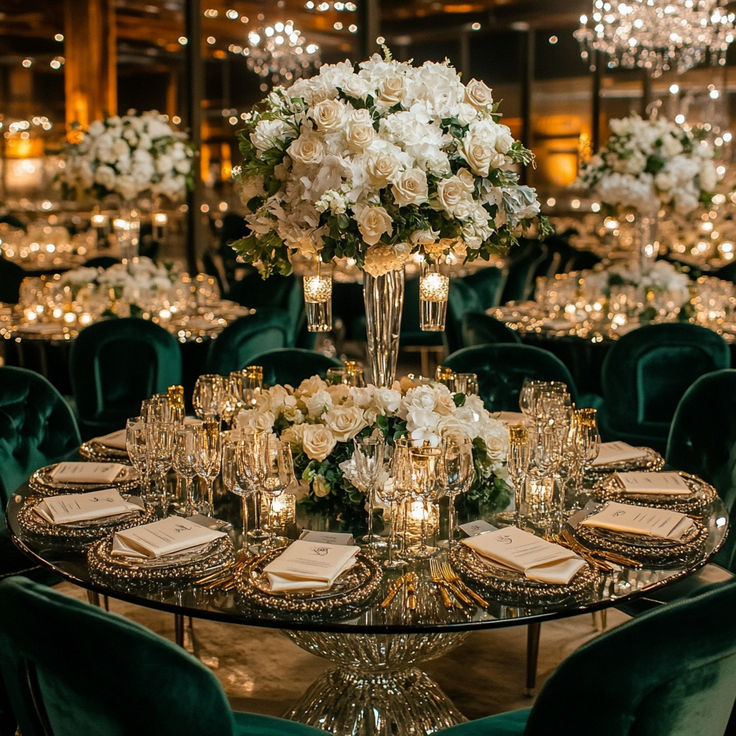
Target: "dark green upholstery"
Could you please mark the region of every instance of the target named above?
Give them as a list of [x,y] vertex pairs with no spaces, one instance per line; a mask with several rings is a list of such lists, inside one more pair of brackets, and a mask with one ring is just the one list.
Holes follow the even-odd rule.
[[599,636],[570,655],[556,670],[542,688],[532,709],[493,716],[436,732],[444,736],[557,736],[723,736],[736,695],[736,582],[706,588],[690,597],[652,610]]
[[448,298],[447,317],[444,338],[447,353],[451,354],[464,347],[462,330],[464,317],[467,312],[478,311],[482,308],[475,291],[461,279],[453,279],[450,283]]
[[475,293],[481,309],[485,310],[497,306],[500,302],[502,292],[506,279],[506,274],[504,270],[496,266],[488,266],[472,274],[462,278],[462,282],[471,287]]
[[736,283],[736,262],[732,262],[712,274],[713,275],[724,280],[727,280]]
[[508,268],[508,274],[502,294],[501,303],[505,303],[509,301],[522,301],[528,299],[533,291],[535,274],[537,266],[544,261],[547,255],[547,248],[537,240],[522,240],[519,248],[512,252],[512,259]]
[[0,302],[12,304],[17,304],[19,300],[19,293],[20,285],[27,274],[20,266],[4,258],[0,257]]
[[336,359],[311,350],[295,348],[283,348],[269,351],[256,356],[252,359],[252,364],[262,366],[264,371],[264,383],[268,385],[283,384],[287,383],[296,387],[302,380],[317,374],[324,377],[328,368],[333,367],[339,367],[343,364]]
[[518,333],[509,327],[503,322],[483,312],[470,311],[465,314],[462,327],[463,343],[465,347],[496,343],[521,343],[521,339]]
[[292,328],[290,315],[281,308],[264,308],[257,309],[255,314],[241,317],[229,324],[209,346],[205,372],[227,375],[232,371],[239,370],[252,362],[252,356],[274,349],[286,347],[289,343]]
[[404,306],[402,313],[400,332],[400,347],[431,347],[443,345],[443,332],[425,332],[420,329],[419,282],[419,278],[410,278],[405,281]]
[[[667,443],[666,458],[668,465],[699,476],[714,486],[732,515],[736,504],[736,369],[727,369],[706,374],[695,381],[679,402],[673,418]],[[732,517],[730,531],[724,546],[713,560],[736,573],[736,534]]]
[[125,420],[139,412],[141,401],[156,393],[166,392],[168,386],[181,383],[182,371],[181,353],[177,340],[165,329],[148,320],[132,318],[102,320],[83,329],[71,346],[69,364],[71,383],[82,433],[86,437],[113,431],[125,425]]
[[271,717],[232,712],[216,677],[202,663],[181,648],[133,622],[15,576],[0,583],[0,670],[23,736],[127,736],[151,734],[185,736],[260,736],[325,734],[297,723]]
[[488,411],[519,411],[519,395],[524,378],[563,381],[569,388],[573,402],[577,402],[577,391],[570,372],[563,363],[550,352],[536,347],[520,344],[488,344],[463,349],[451,355],[443,361],[443,365],[457,372],[473,372],[478,375],[479,393]]
[[602,384],[604,404],[598,417],[603,440],[621,439],[633,444],[648,445],[664,453],[671,420],[678,403],[689,386],[700,376],[711,371],[730,367],[730,354],[728,346],[722,337],[707,328],[687,323],[668,323],[644,326],[624,335],[613,344],[602,365]]

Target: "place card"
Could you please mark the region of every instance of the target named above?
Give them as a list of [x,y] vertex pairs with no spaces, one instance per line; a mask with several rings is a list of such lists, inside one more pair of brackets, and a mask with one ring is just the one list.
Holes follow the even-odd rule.
[[577,572],[585,566],[585,562],[572,551],[559,545],[547,541],[514,526],[510,526],[491,532],[487,532],[461,541],[482,556],[511,569],[521,572],[530,580],[554,584],[568,584]]
[[146,559],[164,556],[207,544],[221,537],[226,536],[223,532],[207,528],[189,519],[178,517],[168,517],[157,521],[118,532],[113,537],[112,555]]
[[33,511],[51,524],[65,524],[85,520],[90,520],[112,516],[132,511],[143,511],[142,507],[138,504],[125,500],[116,489],[106,489],[97,492],[70,494],[45,498],[33,507]]
[[665,539],[680,540],[693,527],[693,521],[684,514],[676,511],[624,504],[609,500],[599,512],[590,516],[582,521],[583,525]]
[[99,444],[116,449],[123,450],[127,450],[126,438],[127,436],[126,429],[122,429],[99,437],[94,438],[93,441]]
[[354,536],[349,533],[336,533],[303,529],[299,537],[300,540],[304,540],[310,542],[314,542],[338,545],[354,545]]
[[359,548],[355,546],[338,545],[297,540],[290,545],[283,553],[264,568],[273,592],[300,590],[320,591],[329,589],[343,572],[353,566]]
[[119,463],[99,462],[76,462],[66,461],[58,463],[50,474],[51,479],[55,482],[88,483],[109,483],[115,481],[127,467]]
[[486,521],[481,519],[459,525],[459,528],[469,537],[476,536],[483,533],[497,530],[497,528]]
[[601,442],[598,457],[591,462],[591,467],[601,466],[621,462],[635,460],[647,457],[647,454],[639,448],[622,441]]
[[619,472],[615,474],[625,492],[632,494],[691,495],[692,491],[680,474],[673,471],[652,472],[634,471],[630,472]]

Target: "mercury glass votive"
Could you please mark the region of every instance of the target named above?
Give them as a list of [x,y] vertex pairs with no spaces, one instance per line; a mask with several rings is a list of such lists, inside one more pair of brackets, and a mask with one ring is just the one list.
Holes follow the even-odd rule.
[[422,331],[444,331],[446,322],[448,296],[449,292],[449,277],[441,273],[437,262],[430,263],[425,260],[422,264],[419,286],[420,308],[420,326]]
[[454,385],[454,371],[450,368],[440,365],[438,365],[435,372],[435,378],[437,382],[443,384],[453,391]]
[[304,298],[308,332],[329,332],[332,328],[332,278],[331,273],[318,273],[304,276],[303,284]]
[[113,228],[120,252],[123,261],[131,261],[139,255],[140,225],[140,221],[135,210],[131,210],[127,217],[119,217],[113,220]]

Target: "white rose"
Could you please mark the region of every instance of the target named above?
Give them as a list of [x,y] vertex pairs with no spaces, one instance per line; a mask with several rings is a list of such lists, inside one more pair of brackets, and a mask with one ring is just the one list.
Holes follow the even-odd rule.
[[375,399],[376,407],[381,414],[386,415],[394,415],[398,411],[401,400],[401,395],[400,391],[383,387],[376,390]]
[[313,394],[328,387],[325,381],[317,375],[315,375],[303,380],[299,385],[295,393],[300,397],[309,394]]
[[407,423],[407,429],[410,433],[416,429],[432,429],[436,428],[440,418],[438,414],[431,409],[425,408],[412,407],[408,410],[406,419]]
[[386,107],[391,107],[401,102],[405,89],[405,84],[403,76],[391,74],[382,78],[379,83],[377,101],[384,103]]
[[273,428],[275,420],[275,415],[270,411],[248,410],[250,411],[242,411],[238,416],[238,428],[245,428],[249,427],[258,431],[270,432]]
[[348,122],[346,133],[346,141],[350,149],[357,151],[365,151],[375,138],[375,132],[370,115],[367,110],[361,109],[352,114]]
[[258,122],[250,136],[251,141],[256,148],[260,151],[265,151],[275,146],[278,142],[286,137],[286,126],[284,122],[280,120],[262,120]]
[[312,483],[312,490],[315,496],[322,498],[328,496],[330,492],[330,488],[327,484],[323,476],[318,475],[313,478]]
[[437,196],[442,209],[446,210],[449,214],[454,214],[455,210],[464,202],[468,202],[471,198],[472,184],[468,187],[468,182],[463,180],[460,176],[455,175],[443,180],[438,184],[437,191]]
[[339,442],[346,442],[352,439],[356,435],[367,425],[362,410],[356,406],[343,406],[332,409],[324,415],[324,420],[325,424],[331,431],[335,439]]
[[393,222],[387,211],[383,207],[367,206],[361,209],[357,215],[357,223],[362,237],[366,244],[371,245],[375,245],[380,240],[382,235],[393,233]]
[[308,165],[321,163],[324,157],[325,149],[323,141],[316,135],[312,133],[303,133],[300,137],[294,140],[289,146],[287,151],[293,160]]
[[422,385],[409,389],[406,394],[399,409],[399,416],[406,418],[410,409],[425,409],[434,410],[436,402],[436,394],[431,386]]
[[302,432],[302,444],[305,454],[311,459],[321,461],[325,460],[335,447],[336,441],[330,430],[323,425],[315,424],[301,426],[305,426]]
[[329,393],[325,390],[321,390],[310,396],[306,396],[301,399],[307,409],[308,416],[312,418],[316,418],[322,415],[325,411],[329,411],[332,407],[332,399]]
[[311,117],[315,122],[319,130],[325,132],[335,132],[339,130],[343,123],[345,108],[344,104],[338,100],[329,99],[319,101],[310,112]]
[[361,77],[353,73],[345,78],[340,86],[345,94],[356,99],[365,100],[368,94],[372,94],[373,90],[369,83]]
[[497,155],[494,149],[486,143],[486,141],[480,138],[468,135],[463,139],[461,153],[474,173],[480,176],[487,177],[489,173],[491,162],[496,160]]
[[513,147],[514,139],[509,128],[505,125],[497,125],[497,131],[495,143],[495,148],[498,153],[505,154]]
[[335,384],[327,387],[327,392],[331,395],[333,407],[344,404],[350,399],[351,391],[350,387],[344,384]]
[[467,125],[478,117],[478,112],[476,108],[467,103],[464,102],[459,104],[457,114],[456,116],[459,122],[463,125]]
[[484,82],[476,79],[471,79],[465,87],[465,101],[477,109],[482,110],[489,108],[493,104],[492,91]]
[[391,154],[383,151],[382,153],[374,154],[369,157],[366,164],[366,171],[369,180],[375,187],[381,187],[394,179],[397,175],[399,171],[399,162],[396,157]]
[[399,174],[392,186],[392,191],[396,204],[400,207],[410,205],[418,205],[427,201],[428,191],[428,187],[426,174],[420,169],[413,168]]

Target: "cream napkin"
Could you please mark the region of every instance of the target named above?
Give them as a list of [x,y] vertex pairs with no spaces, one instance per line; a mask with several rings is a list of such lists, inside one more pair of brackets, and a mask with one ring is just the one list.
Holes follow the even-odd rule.
[[462,543],[470,547],[479,554],[514,570],[522,572],[530,580],[554,584],[567,584],[585,564],[574,552],[559,545],[547,541],[513,526],[488,532],[462,540]]
[[616,476],[627,493],[634,495],[639,494],[674,495],[691,495],[692,491],[679,473],[670,471],[656,472],[637,472],[617,472]]
[[55,334],[63,332],[63,326],[55,323],[46,323],[34,322],[19,326],[18,331],[27,334],[37,334],[42,335]]
[[492,413],[492,417],[508,425],[519,424],[525,425],[528,422],[526,417],[522,412],[502,411]]
[[99,437],[94,438],[94,441],[102,445],[116,449],[123,450],[127,450],[126,438],[127,436],[126,429],[122,429]]
[[628,461],[647,457],[646,453],[639,448],[632,446],[625,442],[621,441],[601,443],[599,453],[596,459],[592,461],[591,466],[593,467]]
[[125,500],[116,489],[107,489],[97,492],[70,494],[51,497],[44,499],[34,507],[34,511],[51,524],[62,524],[107,517],[131,511],[143,511],[140,505]]
[[220,537],[225,536],[224,532],[213,530],[185,518],[177,517],[168,517],[161,520],[115,533],[113,540],[112,555],[140,558],[155,558],[179,552],[209,543]]
[[53,481],[60,482],[93,483],[109,483],[115,481],[127,467],[119,463],[99,462],[67,462],[59,462],[50,474]]
[[666,539],[679,540],[693,527],[693,521],[684,514],[670,510],[638,506],[609,501],[604,506],[599,512],[590,516],[583,521],[582,525]]
[[329,590],[341,573],[353,566],[359,548],[355,546],[338,545],[297,540],[290,545],[280,556],[268,564],[264,569],[273,592],[278,592],[298,590],[311,591]]

